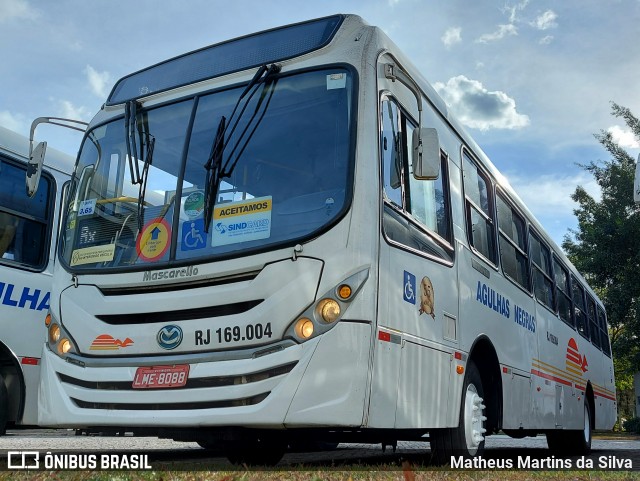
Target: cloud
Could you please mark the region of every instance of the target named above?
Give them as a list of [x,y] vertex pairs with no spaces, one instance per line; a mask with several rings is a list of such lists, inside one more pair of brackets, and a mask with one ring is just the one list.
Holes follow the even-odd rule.
[[494,32],[489,34],[485,34],[478,38],[475,42],[478,43],[487,43],[499,40],[507,36],[513,36],[518,34],[517,28],[512,24],[504,24],[498,26],[498,30]]
[[461,27],[451,27],[442,35],[441,39],[444,45],[448,48],[452,46],[461,42],[462,41],[461,34]]
[[89,65],[88,64],[84,71],[87,77],[92,92],[102,99],[107,97],[108,93],[108,89],[111,85],[111,75],[107,72],[99,72]]
[[539,44],[542,45],[547,45],[551,43],[553,41],[554,37],[550,35],[547,35],[539,40]]
[[91,116],[91,112],[87,108],[82,106],[78,107],[73,105],[72,102],[65,100],[61,100],[59,103],[60,117],[67,118],[75,120],[88,120]]
[[435,88],[463,124],[468,127],[485,131],[491,129],[519,129],[530,125],[530,120],[527,115],[519,114],[516,110],[515,101],[502,91],[489,92],[479,81],[469,79],[462,75],[448,79],[446,84],[439,82],[434,84]]
[[26,124],[23,117],[19,115],[15,115],[8,111],[4,110],[0,112],[0,126],[4,127],[10,130],[17,132],[23,132],[27,129]]
[[542,14],[537,17],[530,25],[540,30],[546,30],[557,27],[558,25],[555,20],[557,19],[557,14],[551,10],[547,10]]
[[640,148],[640,143],[634,135],[632,131],[625,130],[618,126],[611,126],[607,130],[612,136],[613,140],[621,147],[626,148],[631,148],[635,149]]
[[0,0],[0,23],[21,19],[30,19],[32,20],[38,18],[39,14],[37,10],[33,9],[26,0]]
[[514,23],[517,19],[517,15],[518,11],[521,11],[525,9],[529,3],[529,0],[525,0],[515,5],[508,5],[503,8],[501,12],[508,14],[510,23]]

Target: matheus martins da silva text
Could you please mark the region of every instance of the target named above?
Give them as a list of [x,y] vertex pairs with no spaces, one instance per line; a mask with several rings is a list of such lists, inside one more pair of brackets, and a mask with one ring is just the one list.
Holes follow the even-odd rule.
[[594,459],[583,457],[574,460],[570,459],[557,458],[553,456],[542,458],[538,458],[527,456],[519,456],[515,459],[485,459],[480,456],[472,459],[466,459],[462,456],[451,456],[451,468],[466,469],[601,469],[605,470],[612,469],[633,469],[633,463],[631,459],[610,455],[606,455]]

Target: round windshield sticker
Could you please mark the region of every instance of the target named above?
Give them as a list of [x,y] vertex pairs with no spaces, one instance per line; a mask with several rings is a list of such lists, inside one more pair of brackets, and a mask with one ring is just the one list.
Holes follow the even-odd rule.
[[195,219],[201,215],[204,209],[204,193],[201,191],[194,191],[188,195],[184,202],[184,211],[187,216],[191,219]]
[[171,237],[171,229],[169,224],[163,218],[156,218],[144,226],[137,240],[136,245],[137,252],[140,258],[146,261],[153,261],[157,260],[163,256],[169,248]]

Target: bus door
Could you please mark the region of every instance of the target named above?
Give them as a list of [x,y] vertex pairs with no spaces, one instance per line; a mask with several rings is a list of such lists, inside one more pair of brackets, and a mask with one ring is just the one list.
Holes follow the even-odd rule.
[[384,187],[383,196],[382,229],[380,247],[378,324],[369,419],[373,427],[398,428],[444,427],[457,424],[457,410],[450,409],[452,371],[455,367],[452,347],[457,346],[457,282],[453,261],[447,180],[446,157],[442,159],[440,175],[436,181],[414,180],[410,139],[416,124],[392,96],[383,97],[380,105],[382,174]]

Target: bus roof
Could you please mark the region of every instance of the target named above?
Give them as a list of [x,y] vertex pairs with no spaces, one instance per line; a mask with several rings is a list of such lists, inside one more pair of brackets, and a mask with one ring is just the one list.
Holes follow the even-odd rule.
[[[29,139],[15,132],[0,126],[0,152],[20,158],[22,160],[27,161],[29,154]],[[44,165],[50,169],[56,170],[69,176],[74,169],[75,159],[71,156],[55,149],[47,147]]]

